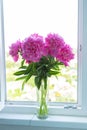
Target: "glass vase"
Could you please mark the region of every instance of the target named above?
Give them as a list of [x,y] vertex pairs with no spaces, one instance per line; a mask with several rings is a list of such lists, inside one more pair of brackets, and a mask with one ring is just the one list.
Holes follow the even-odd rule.
[[37,89],[37,99],[38,103],[37,112],[37,117],[40,119],[46,119],[48,116],[48,111],[47,98],[48,91],[47,90],[47,86],[45,89],[43,83],[40,87],[40,89]]

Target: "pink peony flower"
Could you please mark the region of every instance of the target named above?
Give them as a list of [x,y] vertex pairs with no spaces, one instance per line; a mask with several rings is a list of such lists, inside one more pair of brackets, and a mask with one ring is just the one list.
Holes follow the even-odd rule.
[[22,42],[18,41],[15,43],[14,43],[10,46],[10,50],[9,53],[13,58],[15,62],[18,61],[19,55],[19,53],[22,57],[26,62],[26,63],[30,64],[32,62],[39,62],[40,60],[43,56],[47,56],[49,55],[61,62],[66,66],[68,66],[68,62],[72,59],[74,58],[74,53],[73,55],[72,48],[68,45],[66,44],[62,37],[57,34],[50,34],[52,33],[48,34],[46,38],[45,39],[45,43],[43,37],[37,34],[33,34],[31,35],[27,38],[21,43]]
[[44,46],[43,37],[38,35],[39,34],[34,34],[24,40],[22,47],[22,56],[26,61],[27,63],[34,62],[38,62],[42,56],[43,54],[43,50]]
[[13,59],[15,62],[18,61],[19,56],[18,53],[21,52],[21,43],[22,42],[18,41],[17,42],[12,44],[9,48],[10,48],[9,53],[13,58]]
[[65,43],[62,37],[61,37],[57,34],[50,34],[52,33],[48,34],[46,38],[45,38],[47,49],[48,47],[48,55],[52,55],[50,56],[56,57],[58,53],[59,50],[63,47]]
[[68,66],[68,62],[72,59],[74,58],[74,54],[72,53],[72,49],[69,45],[65,44],[64,47],[62,47],[58,53],[57,57],[56,57],[59,61],[64,63],[65,66]]

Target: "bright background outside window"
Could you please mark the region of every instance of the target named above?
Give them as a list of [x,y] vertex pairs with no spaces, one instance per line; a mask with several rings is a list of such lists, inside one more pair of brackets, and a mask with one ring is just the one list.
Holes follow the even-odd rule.
[[6,67],[6,95],[7,95],[6,99],[9,101],[36,101],[36,88],[34,85],[33,77],[25,86],[25,90],[21,91],[21,81],[15,81],[15,77],[14,77],[13,73],[18,70],[18,66],[20,65],[20,62],[14,63],[13,59],[8,55],[9,47],[10,45],[15,42],[19,39],[23,39],[29,36],[30,34],[37,33],[41,35],[45,36],[49,33],[57,33],[63,37],[66,42],[66,43],[70,44],[74,51],[75,55],[75,59],[70,62],[70,67],[64,68],[62,69],[61,73],[62,74],[58,76],[58,80],[54,77],[52,77],[51,81],[49,78],[49,101],[54,102],[77,102],[77,41],[78,11],[77,4],[78,4],[77,0],[4,0],[4,19],[5,37]]

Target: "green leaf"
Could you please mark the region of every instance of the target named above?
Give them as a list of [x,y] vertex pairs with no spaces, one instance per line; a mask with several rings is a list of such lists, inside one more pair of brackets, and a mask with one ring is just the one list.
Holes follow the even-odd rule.
[[33,74],[31,73],[29,73],[25,79],[26,82],[30,79]]
[[31,73],[33,70],[32,66],[33,68],[32,64],[29,64],[26,69],[25,74]]
[[32,74],[33,73],[29,73],[26,77],[22,84],[22,91],[24,88],[25,83],[27,83],[27,81],[31,78]]
[[26,60],[22,60],[21,64],[21,68],[24,64],[24,61]]
[[17,76],[25,74],[25,70],[20,70],[22,71],[18,71],[13,74]]
[[44,87],[46,90],[47,86],[47,78],[42,79],[44,80]]
[[50,75],[55,75],[61,73],[58,71],[53,71],[51,70],[47,73]]
[[37,69],[37,71],[41,70],[44,66],[44,64],[43,64],[39,65],[39,67]]
[[39,91],[41,84],[41,79],[42,81],[41,77],[35,77],[35,84]]
[[27,69],[27,66],[22,66],[20,67],[18,68],[20,69]]
[[22,84],[22,91],[24,88],[24,86],[26,82],[24,79],[24,82]]
[[18,81],[19,80],[22,80],[26,78],[26,76],[23,76],[15,79]]

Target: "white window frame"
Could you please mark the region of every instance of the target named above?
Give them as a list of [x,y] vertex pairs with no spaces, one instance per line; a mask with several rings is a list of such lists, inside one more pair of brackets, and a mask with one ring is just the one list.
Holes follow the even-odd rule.
[[3,42],[4,44],[4,25],[3,12],[3,2],[4,1],[0,0],[0,65],[1,63],[0,68],[0,94],[1,96],[0,97],[1,101],[0,99],[1,102],[0,103],[3,104],[4,104],[5,98],[5,91],[4,93],[5,89],[5,81],[4,83],[5,79],[4,81],[5,77],[5,59],[4,61],[5,54],[4,56],[5,53],[4,46]]
[[[74,103],[75,106],[72,105],[74,104],[70,104],[66,106],[60,104],[60,106],[49,106],[49,114],[51,114],[58,115],[56,114],[65,115],[76,115],[87,116],[87,96],[86,91],[87,93],[87,86],[86,88],[87,82],[86,78],[87,76],[87,68],[86,70],[87,62],[86,58],[87,50],[87,45],[86,40],[87,42],[87,27],[86,22],[87,24],[86,13],[86,8],[87,4],[86,0],[78,0],[78,33],[78,49],[79,53],[78,60],[79,58],[78,68],[80,68],[80,70],[78,70],[79,75],[77,76],[79,77],[78,80],[79,85],[78,92],[79,101],[78,99],[79,104],[75,105]],[[0,62],[1,66],[0,67],[0,77],[1,83],[0,81],[1,97],[1,103],[3,108],[1,112],[10,112],[15,113],[13,112],[20,113],[28,113],[32,114],[36,113],[36,106],[35,104],[29,105],[25,105],[26,103],[25,101],[24,104],[21,105],[21,102],[14,102],[14,104],[11,103],[7,104],[5,100],[5,85],[6,87],[5,78],[5,61],[5,57],[4,42],[4,25],[3,8],[3,0],[0,0],[0,38],[1,36],[0,43]]]

